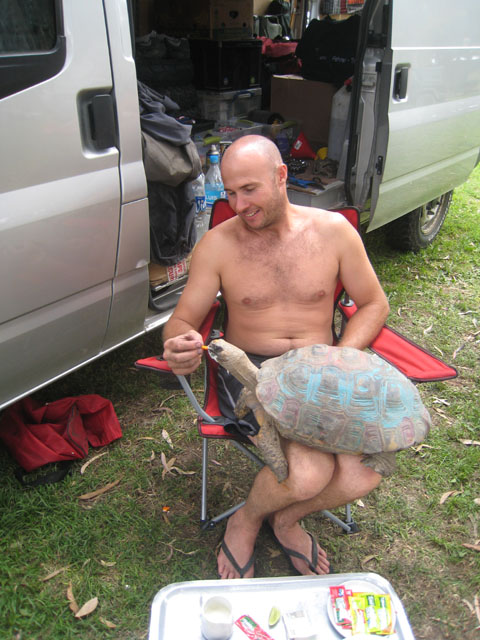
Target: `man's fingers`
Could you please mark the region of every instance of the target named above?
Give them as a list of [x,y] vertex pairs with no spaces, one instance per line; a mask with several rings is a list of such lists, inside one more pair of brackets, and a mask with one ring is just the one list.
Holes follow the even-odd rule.
[[200,364],[203,351],[202,348],[203,341],[201,335],[197,332],[192,330],[185,334],[177,336],[166,341],[164,345],[164,352],[163,356],[173,371],[178,374],[185,375],[194,371]]
[[192,332],[187,334],[177,337],[172,345],[169,345],[172,350],[177,353],[182,352],[190,354],[194,352],[200,355],[203,342],[200,335],[195,332]]

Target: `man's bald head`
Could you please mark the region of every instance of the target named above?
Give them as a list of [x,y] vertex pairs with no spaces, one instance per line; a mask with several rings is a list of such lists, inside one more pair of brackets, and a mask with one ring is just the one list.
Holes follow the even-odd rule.
[[253,162],[258,162],[262,160],[270,166],[273,174],[276,169],[284,163],[278,148],[273,141],[263,136],[257,135],[247,135],[239,138],[230,145],[223,154],[222,164],[227,164],[248,158]]

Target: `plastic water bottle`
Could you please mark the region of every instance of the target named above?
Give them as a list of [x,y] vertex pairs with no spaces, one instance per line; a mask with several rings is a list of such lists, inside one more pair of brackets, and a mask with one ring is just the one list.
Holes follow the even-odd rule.
[[210,165],[205,178],[205,184],[206,204],[207,208],[211,208],[213,204],[217,199],[225,197],[225,193],[219,166],[220,158],[220,153],[212,153],[210,156]]
[[197,242],[204,234],[208,230],[210,214],[207,212],[205,188],[205,176],[202,172],[196,179],[192,181],[192,189],[195,200],[195,205],[196,213],[194,221],[197,234]]
[[192,186],[193,194],[195,199],[196,215],[204,213],[206,209],[205,179],[203,172],[192,181]]

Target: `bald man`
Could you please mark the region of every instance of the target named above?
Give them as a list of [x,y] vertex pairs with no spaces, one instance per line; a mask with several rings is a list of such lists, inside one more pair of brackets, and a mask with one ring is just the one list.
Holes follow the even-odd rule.
[[[228,308],[227,340],[246,351],[257,364],[267,357],[277,356],[291,349],[318,343],[332,344],[332,315],[336,283],[339,277],[359,308],[348,325],[339,345],[364,349],[378,333],[388,314],[388,302],[365,252],[360,236],[341,214],[291,204],[287,197],[287,169],[275,144],[263,136],[243,136],[233,143],[224,154],[221,165],[222,177],[229,202],[236,216],[209,231],[194,249],[187,284],[174,312],[164,328],[164,356],[175,373],[189,374],[199,366],[202,356],[202,338],[197,331],[220,290]],[[359,456],[329,454],[292,441],[283,440],[282,445],[288,462],[289,478],[279,484],[269,467],[262,468],[255,478],[245,504],[229,518],[217,561],[219,575],[222,579],[254,576],[254,542],[263,523],[267,519],[280,545],[300,575],[329,573],[327,554],[299,522],[307,515],[346,504],[367,494],[380,483],[380,475],[363,465]],[[258,424],[245,425],[246,432],[254,442]],[[230,381],[225,379],[225,396],[235,395]]]

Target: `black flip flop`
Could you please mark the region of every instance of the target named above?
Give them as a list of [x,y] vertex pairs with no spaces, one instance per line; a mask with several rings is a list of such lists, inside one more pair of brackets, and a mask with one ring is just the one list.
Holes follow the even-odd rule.
[[[294,565],[292,561],[292,557],[302,560],[315,575],[327,575],[318,573],[316,569],[316,566],[318,558],[318,546],[313,536],[307,530],[306,533],[310,537],[312,545],[311,560],[303,554],[297,551],[284,546],[281,544],[270,525],[273,536],[277,543],[288,559],[292,567],[299,575],[303,575]],[[330,564],[328,573],[333,573],[332,565]]]
[[221,547],[227,558],[236,571],[237,571],[241,578],[244,578],[245,573],[250,569],[253,564],[255,560],[255,548],[247,563],[242,567],[240,567],[227,545],[225,541],[226,540],[222,540]]

